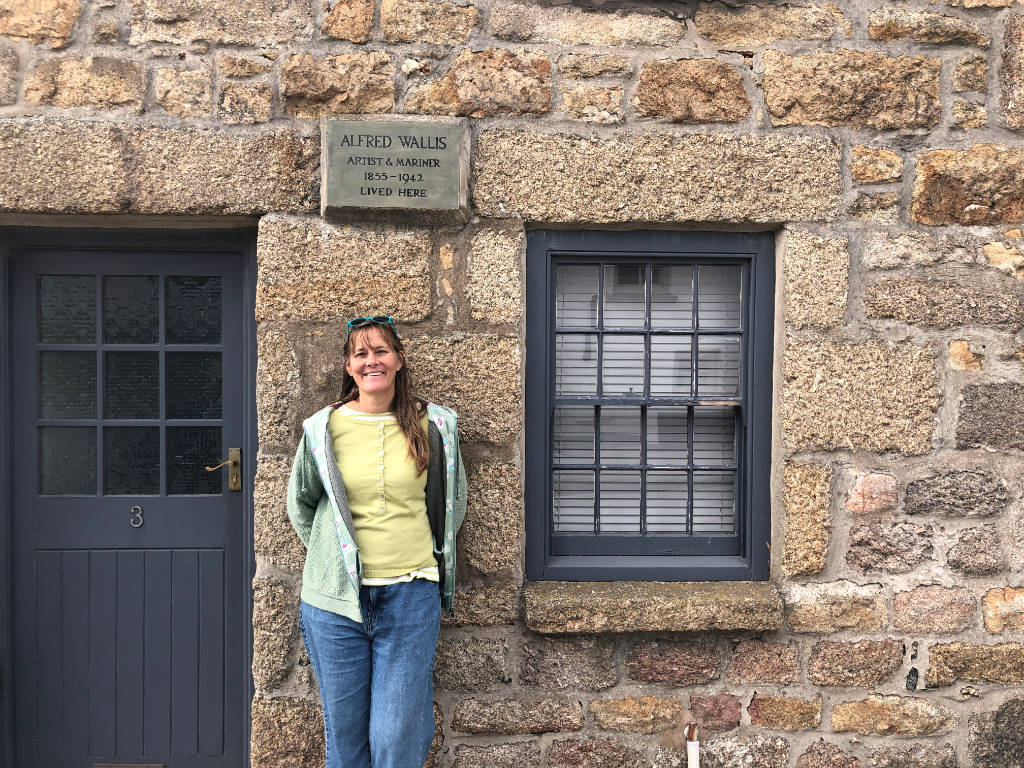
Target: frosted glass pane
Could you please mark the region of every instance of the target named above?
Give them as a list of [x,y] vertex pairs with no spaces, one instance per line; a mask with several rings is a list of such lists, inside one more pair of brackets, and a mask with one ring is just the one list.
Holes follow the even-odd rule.
[[227,468],[211,472],[204,471],[206,466],[216,466],[227,457],[221,454],[221,427],[166,427],[167,455],[167,494],[216,494],[221,492],[222,484]]
[[210,418],[220,418],[222,409],[222,374],[220,353],[194,352],[167,352],[166,357],[166,415],[168,419],[189,418],[199,419]]
[[590,334],[558,334],[556,338],[555,363],[555,395],[595,395],[597,388],[597,336]]
[[41,343],[96,343],[96,288],[95,277],[91,275],[40,275],[37,282],[38,296],[38,338]]
[[222,311],[221,278],[214,276],[174,276],[166,278],[165,315],[165,340],[171,344],[214,344],[221,342],[221,315]]
[[106,352],[104,356],[104,417],[108,419],[159,418],[159,352]]
[[648,421],[647,432],[647,462],[651,464],[685,466],[687,458],[687,410],[683,408],[661,408],[649,407],[647,414]]
[[603,328],[643,328],[645,324],[646,305],[645,282],[646,265],[605,265]]
[[589,328],[597,328],[598,287],[598,265],[562,265],[558,266],[556,270],[556,306],[555,319],[556,327]]
[[594,533],[594,473],[589,471],[557,470],[553,472],[553,525],[555,533]]
[[738,398],[740,393],[741,351],[741,341],[739,337],[731,336],[702,336],[699,340],[698,381],[698,393],[700,398]]
[[694,412],[694,428],[693,432],[694,446],[694,463],[700,465],[734,465],[736,460],[735,445],[735,410],[731,408],[711,408],[697,407]]
[[40,427],[39,431],[40,449],[40,493],[44,495],[95,494],[97,470],[96,427]]
[[699,325],[703,328],[740,328],[740,279],[741,271],[739,266],[700,266],[699,271]]
[[651,335],[651,397],[688,397],[691,393],[691,336],[681,336]]
[[687,474],[683,472],[649,471],[647,475],[646,500],[646,524],[648,533],[669,533],[681,535],[686,533],[687,501]]
[[644,335],[629,335],[603,336],[603,394],[613,396],[627,396],[642,397],[644,393],[645,353]]
[[39,413],[41,418],[91,418],[97,415],[97,369],[95,352],[70,352],[44,351],[39,353]]
[[157,343],[159,339],[159,285],[157,275],[143,276],[108,276],[103,278],[103,338],[106,343]]
[[104,448],[104,494],[135,494],[154,495],[159,494],[160,474],[160,427],[105,427],[103,436]]
[[553,438],[553,460],[555,464],[572,464],[593,463],[595,439],[594,407],[559,406],[554,409]]
[[601,408],[600,414],[601,434],[601,464],[639,464],[641,457],[641,411],[639,407],[617,407],[607,406]]
[[640,471],[601,471],[600,528],[602,533],[641,533],[640,514],[641,499],[640,494]]
[[735,472],[694,472],[694,498],[693,529],[694,533],[714,533],[731,534],[735,532]]
[[652,266],[652,290],[651,325],[652,329],[667,328],[691,328],[693,324],[692,301],[692,280],[693,268],[689,266]]

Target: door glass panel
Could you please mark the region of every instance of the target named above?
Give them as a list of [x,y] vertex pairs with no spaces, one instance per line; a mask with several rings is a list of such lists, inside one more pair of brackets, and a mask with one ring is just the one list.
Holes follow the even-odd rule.
[[221,324],[222,302],[220,277],[184,276],[171,276],[166,278],[165,340],[170,344],[215,344],[221,342]]
[[105,427],[103,435],[104,449],[104,494],[142,494],[155,495],[159,493],[160,479],[160,428],[155,427]]
[[104,417],[110,419],[145,418],[159,418],[159,352],[107,352],[104,356]]
[[134,343],[138,344],[157,343],[159,339],[159,285],[157,275],[143,276],[108,276],[103,279],[103,338],[106,343]]
[[221,396],[222,386],[221,353],[193,352],[167,352],[166,357],[166,417],[170,419],[192,419],[221,418]]
[[221,492],[224,471],[205,472],[205,467],[217,465],[223,461],[221,443],[221,427],[167,427],[167,494],[216,494]]
[[39,414],[41,418],[90,418],[96,416],[96,386],[97,382],[96,353],[90,352],[41,351],[39,355]]
[[91,275],[39,275],[38,280],[38,333],[40,343],[94,343],[96,339],[96,288],[95,277]]
[[96,494],[96,427],[39,427],[40,453],[40,475],[39,479],[40,493],[44,495],[85,494]]

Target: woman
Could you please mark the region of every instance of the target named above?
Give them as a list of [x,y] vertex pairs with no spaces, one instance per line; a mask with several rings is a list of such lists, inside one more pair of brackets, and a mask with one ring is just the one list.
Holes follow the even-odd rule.
[[327,768],[422,768],[433,738],[433,663],[442,607],[450,615],[454,590],[455,536],[465,514],[466,490],[454,412],[413,396],[405,354],[392,317],[374,316],[353,319],[348,323],[341,399],[306,420],[288,485],[288,514],[307,551],[302,584],[300,616],[304,641],[318,681],[324,715]]

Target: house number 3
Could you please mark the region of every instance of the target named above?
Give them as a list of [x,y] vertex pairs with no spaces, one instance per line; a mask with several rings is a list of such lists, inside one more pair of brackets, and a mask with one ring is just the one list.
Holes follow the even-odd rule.
[[130,508],[132,514],[129,521],[131,526],[135,528],[138,528],[142,526],[144,522],[143,515],[143,510],[141,506],[135,505]]

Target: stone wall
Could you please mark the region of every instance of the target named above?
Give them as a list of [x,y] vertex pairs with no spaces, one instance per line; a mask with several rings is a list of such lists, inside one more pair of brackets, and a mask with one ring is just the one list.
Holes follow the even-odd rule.
[[[492,0],[17,0],[0,4],[0,214],[7,223],[28,215],[121,216],[251,217],[258,225],[259,458],[256,485],[252,766],[274,768],[321,765],[322,741],[316,689],[295,621],[303,551],[287,523],[283,493],[301,419],[337,395],[343,321],[372,309],[400,317],[421,392],[460,410],[471,502],[460,540],[459,592],[437,650],[434,766],[682,767],[680,720],[692,713],[703,725],[706,768],[1021,768],[1024,764],[1024,457],[1024,236],[1024,3],[1009,0],[535,4]],[[523,260],[528,225],[777,229],[780,274],[777,299],[772,582],[767,585],[527,585],[523,577],[522,396]],[[321,220],[319,210],[319,117],[391,113],[464,116],[472,129],[472,221],[447,228]]]

